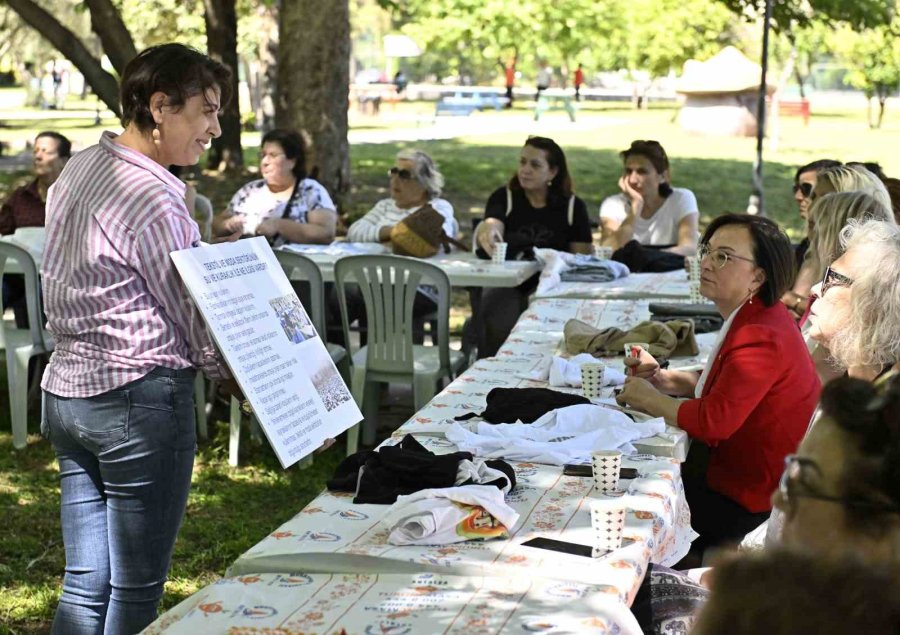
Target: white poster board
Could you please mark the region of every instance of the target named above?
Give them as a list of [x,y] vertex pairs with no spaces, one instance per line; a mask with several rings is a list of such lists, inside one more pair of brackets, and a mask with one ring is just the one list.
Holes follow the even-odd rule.
[[286,468],[321,446],[325,439],[335,437],[361,420],[362,415],[265,238],[256,238],[201,247],[171,253],[175,266],[203,316],[214,339],[261,425],[282,466]]

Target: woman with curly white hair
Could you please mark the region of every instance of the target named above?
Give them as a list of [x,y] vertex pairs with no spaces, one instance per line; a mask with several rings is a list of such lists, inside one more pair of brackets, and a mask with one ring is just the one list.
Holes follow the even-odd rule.
[[900,259],[900,229],[891,217],[890,221],[865,221],[851,220],[841,233],[840,242],[844,252],[826,268],[821,282],[812,288],[816,299],[810,311],[810,336],[829,352],[832,374],[847,373],[850,377],[872,380],[900,362]]

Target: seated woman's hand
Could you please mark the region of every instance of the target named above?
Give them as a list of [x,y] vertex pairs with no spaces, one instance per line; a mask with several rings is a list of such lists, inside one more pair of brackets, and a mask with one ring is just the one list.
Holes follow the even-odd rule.
[[273,237],[279,233],[279,223],[280,219],[267,219],[260,222],[256,230],[256,234],[269,238]]
[[657,360],[647,351],[640,347],[639,349],[640,353],[638,357],[628,357],[624,359],[626,375],[642,378],[654,384],[660,370],[660,366]]
[[226,234],[232,234],[240,232],[243,233],[244,224],[244,220],[243,216],[237,215],[233,215],[223,221],[221,226]]
[[489,254],[487,255],[493,255],[495,243],[503,242],[503,236],[499,229],[491,223],[484,221],[479,225],[477,237],[477,244]]
[[626,405],[645,412],[650,412],[652,408],[652,403],[662,394],[650,382],[640,377],[627,377],[624,385],[622,389],[616,397],[616,402],[621,405]]

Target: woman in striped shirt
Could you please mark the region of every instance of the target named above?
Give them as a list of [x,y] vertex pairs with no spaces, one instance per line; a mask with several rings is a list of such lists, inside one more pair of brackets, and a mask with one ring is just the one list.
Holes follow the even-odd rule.
[[184,184],[166,170],[169,165],[195,165],[211,140],[221,134],[217,114],[230,96],[229,69],[196,51],[175,43],[146,49],[127,65],[121,86],[124,133],[103,133],[99,143],[73,157],[50,192],[47,204],[47,240],[42,272],[48,327],[57,342],[43,381],[47,413],[42,425],[59,461],[66,568],[61,598],[53,626],[53,633],[136,633],[155,620],[175,540],[185,510],[196,444],[192,390],[196,367],[217,379],[230,377],[170,260],[170,252],[199,245],[200,231],[184,206]]

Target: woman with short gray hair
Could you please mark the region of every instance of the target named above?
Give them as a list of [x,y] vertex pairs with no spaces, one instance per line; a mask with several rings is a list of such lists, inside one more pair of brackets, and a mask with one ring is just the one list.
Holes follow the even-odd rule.
[[443,177],[432,158],[425,152],[413,149],[407,149],[399,152],[393,165],[388,172],[391,197],[378,201],[372,209],[348,228],[347,239],[352,242],[389,242],[391,231],[396,224],[425,205],[429,205],[444,217],[444,230],[449,237],[457,237],[459,229],[451,204],[440,197],[444,182]]

